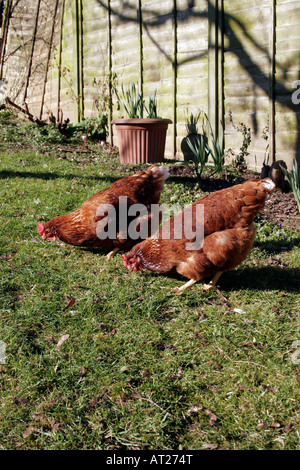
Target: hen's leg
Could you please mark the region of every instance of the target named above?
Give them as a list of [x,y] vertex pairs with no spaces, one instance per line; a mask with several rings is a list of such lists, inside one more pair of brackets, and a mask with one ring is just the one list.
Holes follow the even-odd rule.
[[106,257],[109,262],[110,260],[120,249],[121,248],[116,248],[109,253],[108,254]]
[[208,284],[203,284],[203,290],[207,291],[213,289],[215,286],[218,280],[222,274],[222,271],[220,271],[215,274],[212,279]]
[[186,283],[179,288],[177,287],[171,290],[170,292],[172,293],[181,294],[184,290],[188,288],[197,282],[197,281],[192,279]]

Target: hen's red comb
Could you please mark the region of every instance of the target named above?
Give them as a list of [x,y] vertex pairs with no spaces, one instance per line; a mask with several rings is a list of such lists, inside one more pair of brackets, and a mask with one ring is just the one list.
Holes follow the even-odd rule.
[[44,231],[44,225],[41,221],[39,224],[38,222],[37,229],[38,231],[41,236],[43,235]]
[[126,254],[123,254],[121,257],[123,261],[124,266],[127,268],[129,268],[128,261]]

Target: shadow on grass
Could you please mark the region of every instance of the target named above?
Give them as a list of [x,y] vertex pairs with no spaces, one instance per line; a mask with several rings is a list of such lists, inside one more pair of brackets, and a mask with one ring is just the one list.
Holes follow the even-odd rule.
[[[217,284],[221,291],[231,291],[229,290],[240,291],[245,289],[262,290],[279,290],[289,292],[300,293],[300,268],[289,268],[274,266],[266,266],[264,267],[237,269],[230,271],[224,272]],[[161,276],[163,283],[163,278],[165,277],[186,283],[187,279],[176,273],[173,274],[161,275],[155,273],[151,273],[150,275],[157,276]],[[209,282],[210,278],[199,281],[196,285],[200,285],[205,282]]]
[[[74,178],[78,178],[86,180],[92,179],[102,181],[106,181],[112,183],[122,178],[127,176],[131,176],[138,172],[142,170],[142,168],[140,168],[135,171],[130,172],[130,174],[122,175],[115,177],[107,175],[108,176],[88,175],[90,176],[68,173],[67,175],[54,172],[40,172],[20,171],[16,171],[6,170],[0,171],[0,179],[17,178],[29,178],[47,180],[51,180],[62,179],[71,180]],[[191,177],[171,176],[168,178],[168,182],[173,183],[185,183],[196,184],[197,181],[196,178]]]
[[227,272],[222,275],[218,283],[221,290],[232,290],[239,291],[244,289],[265,290],[279,290],[289,292],[300,293],[300,268],[282,268],[274,266],[266,266],[266,267],[239,269]]
[[28,178],[48,180],[63,179],[70,180],[74,178],[87,179],[85,180],[93,179],[101,181],[106,181],[112,183],[116,181],[122,177],[103,176],[93,175],[88,176],[75,174],[70,174],[64,175],[56,173],[50,172],[28,172],[12,171],[4,170],[0,172],[0,179],[14,178],[18,177],[19,178]]
[[280,241],[267,241],[263,242],[255,241],[254,246],[258,248],[262,251],[264,251],[271,254],[277,254],[285,252],[286,250],[290,251],[292,250],[294,246],[300,246],[300,237],[296,237],[298,238],[288,239],[284,239]]
[[[17,178],[29,178],[47,180],[65,179],[70,180],[74,178],[79,178],[84,180],[88,180],[92,179],[102,181],[107,181],[111,184],[120,179],[127,176],[131,176],[144,169],[139,167],[139,168],[134,169],[128,174],[120,174],[120,176],[115,177],[107,175],[106,176],[90,175],[89,176],[69,173],[67,175],[54,172],[41,172],[19,171],[6,170],[0,171],[0,179]],[[233,183],[222,179],[217,179],[211,180],[208,178],[203,178],[203,183],[204,187],[211,191],[212,190],[223,189],[233,185]],[[185,184],[191,184],[195,185],[197,182],[197,178],[190,176],[176,176],[170,175],[167,181],[168,183]],[[123,172],[127,170],[124,167]]]

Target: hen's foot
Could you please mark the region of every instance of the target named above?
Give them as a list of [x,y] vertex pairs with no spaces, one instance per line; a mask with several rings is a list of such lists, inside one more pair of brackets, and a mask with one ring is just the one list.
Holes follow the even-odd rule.
[[209,291],[215,288],[216,284],[218,280],[222,274],[222,272],[217,272],[212,279],[208,284],[203,284],[203,286],[202,287],[205,292]]
[[197,282],[197,281],[192,279],[185,284],[180,287],[176,287],[172,289],[171,289],[170,293],[174,293],[178,295],[179,295],[185,290]]
[[179,289],[181,288],[178,287],[176,287],[172,289],[171,288],[170,293],[178,294],[176,295],[181,295],[183,291]]
[[215,288],[215,285],[214,285],[210,283],[206,284],[203,284],[202,289],[206,292],[211,290]]
[[107,260],[110,261],[111,258],[120,250],[119,248],[115,248],[115,249],[111,251],[111,252],[106,255]]

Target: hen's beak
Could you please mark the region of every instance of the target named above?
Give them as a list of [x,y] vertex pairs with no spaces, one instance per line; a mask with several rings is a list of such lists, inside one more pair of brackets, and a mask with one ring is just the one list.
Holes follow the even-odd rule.
[[141,264],[140,266],[140,261],[141,261],[139,256],[134,256],[134,262],[135,260],[134,264],[131,269],[134,269],[136,271],[141,271],[142,269]]

